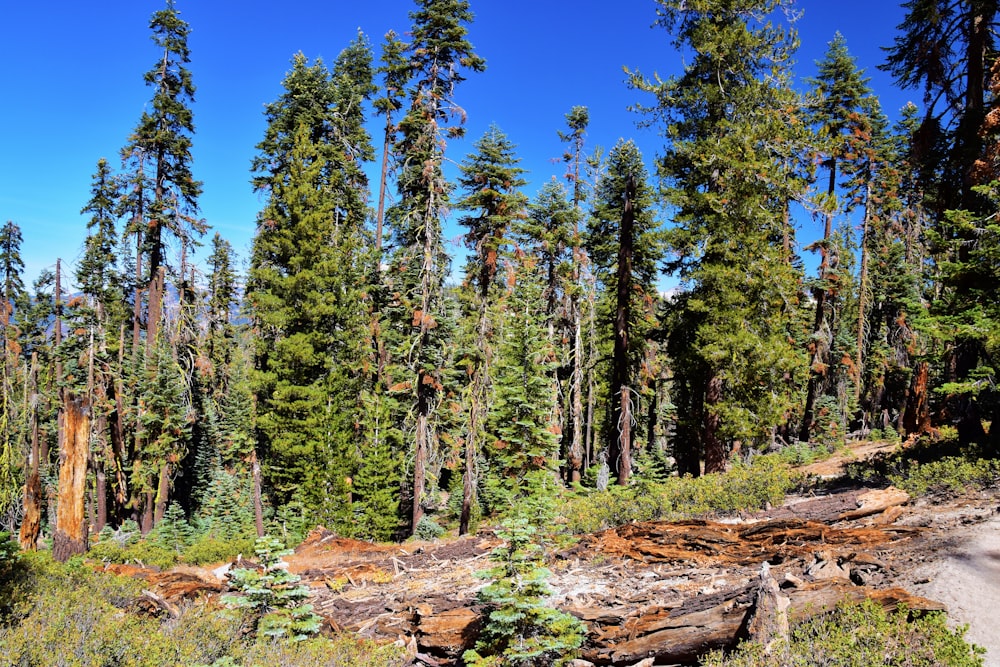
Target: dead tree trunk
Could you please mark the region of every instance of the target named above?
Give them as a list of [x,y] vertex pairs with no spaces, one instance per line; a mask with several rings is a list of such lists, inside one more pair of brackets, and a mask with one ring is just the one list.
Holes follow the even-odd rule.
[[261,482],[261,468],[255,449],[251,454],[251,465],[253,480],[253,501],[256,533],[258,537],[263,537],[265,533],[263,521],[263,516]]
[[28,466],[29,474],[25,484],[24,495],[24,518],[20,529],[19,540],[22,550],[36,550],[41,527],[41,506],[43,493],[40,479],[39,460],[40,456],[39,439],[37,374],[38,368],[37,353],[32,353],[28,391],[30,398],[29,411],[31,443]]
[[87,399],[75,396],[67,390],[64,399],[64,425],[60,447],[60,462],[56,527],[53,542],[53,558],[64,563],[73,555],[84,553],[87,548],[87,528],[85,520],[85,500],[86,480],[89,451],[90,417]]

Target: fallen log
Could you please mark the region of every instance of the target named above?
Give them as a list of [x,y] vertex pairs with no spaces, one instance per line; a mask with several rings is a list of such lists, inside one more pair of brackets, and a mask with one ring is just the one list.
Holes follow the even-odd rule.
[[[694,663],[708,651],[733,648],[746,634],[759,584],[755,584],[693,599],[675,608],[658,608],[638,610],[614,626],[604,626],[592,621],[582,657],[596,665],[628,665],[647,658],[653,658],[658,662],[681,664]],[[915,611],[944,610],[943,604],[912,595],[901,589],[875,590],[853,585],[845,581],[831,579],[808,583],[780,591],[789,599],[788,622],[795,623],[830,610],[842,601],[860,601],[866,598],[875,600],[888,609],[893,609],[902,604]],[[583,619],[570,607],[567,611]]]

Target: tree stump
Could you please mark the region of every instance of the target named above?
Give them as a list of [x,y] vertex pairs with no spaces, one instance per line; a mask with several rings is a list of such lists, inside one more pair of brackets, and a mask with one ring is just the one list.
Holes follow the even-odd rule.
[[53,557],[63,563],[73,555],[85,553],[87,547],[87,528],[85,520],[85,496],[87,467],[89,455],[89,443],[90,425],[89,406],[84,399],[77,398],[67,391],[64,401],[64,425],[60,447],[60,462],[55,533],[53,540]]

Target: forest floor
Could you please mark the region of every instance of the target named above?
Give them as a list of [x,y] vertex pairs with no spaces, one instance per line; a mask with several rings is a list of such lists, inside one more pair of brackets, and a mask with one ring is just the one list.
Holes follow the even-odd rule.
[[[579,665],[691,665],[706,649],[730,646],[747,632],[747,621],[755,608],[763,562],[790,602],[791,621],[816,613],[842,599],[872,598],[890,608],[901,602],[916,610],[946,609],[953,624],[969,624],[967,639],[986,648],[986,667],[1000,667],[1000,627],[993,614],[1000,606],[1000,493],[995,489],[945,497],[909,498],[903,491],[842,485],[831,479],[846,462],[863,459],[885,447],[865,444],[806,470],[827,480],[825,490],[787,498],[782,507],[720,520],[635,523],[583,537],[570,547],[549,547],[553,604],[586,622],[589,633]],[[315,610],[326,618],[330,631],[353,631],[365,637],[398,642],[406,647],[413,666],[451,666],[474,639],[480,619],[475,594],[486,582],[475,574],[489,566],[489,553],[502,542],[488,529],[458,539],[378,545],[344,538],[318,528],[286,559],[292,572],[299,574],[312,591]],[[201,590],[209,593],[221,587],[218,569],[180,568],[148,577],[158,598],[175,601]]]

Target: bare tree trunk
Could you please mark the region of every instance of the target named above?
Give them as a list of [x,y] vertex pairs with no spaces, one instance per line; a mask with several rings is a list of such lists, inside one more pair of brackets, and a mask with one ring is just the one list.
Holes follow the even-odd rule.
[[147,336],[146,341],[146,347],[147,355],[152,351],[158,331],[162,314],[163,298],[165,283],[165,270],[162,266],[157,269],[155,274],[151,279],[149,289],[146,331]]
[[170,463],[165,461],[161,465],[158,480],[158,484],[154,509],[153,522],[153,526],[158,525],[165,513],[169,500],[170,482],[171,468]]
[[[811,364],[799,440],[805,442],[809,441],[814,418],[815,404],[822,391],[822,387],[829,363],[829,345],[820,339],[824,329],[826,303],[828,291],[824,283],[826,279],[829,266],[829,250],[827,246],[831,237],[833,214],[829,212],[825,217],[824,237],[820,246],[821,260],[818,272],[820,285],[816,291],[816,307],[811,347]],[[828,194],[832,195],[835,191],[836,175],[836,164],[834,160],[830,165],[829,176]]]
[[[137,351],[139,347],[141,327],[142,297],[142,234],[137,231],[136,238],[135,281],[134,299],[133,314],[133,337],[132,346],[133,352]],[[141,222],[141,207],[139,212],[135,217]]]
[[84,553],[87,548],[87,528],[85,520],[85,498],[90,426],[89,404],[86,399],[77,398],[67,389],[64,400],[64,410],[65,418],[63,438],[60,444],[60,464],[56,528],[53,540],[53,557],[63,563],[73,555]]
[[915,367],[907,393],[906,403],[901,420],[902,430],[904,435],[920,434],[925,432],[930,428],[928,385],[929,381],[929,364],[925,361],[918,361]]
[[609,453],[609,462],[617,475],[617,484],[627,485],[631,470],[632,432],[631,426],[632,420],[629,362],[632,281],[634,244],[634,201],[636,185],[633,176],[629,175],[625,188],[624,206],[619,233],[619,244],[617,264],[616,308],[611,395],[618,398],[617,409],[612,408],[612,418],[617,427],[618,436]]
[[37,352],[32,352],[28,392],[30,396],[30,403],[28,407],[30,423],[31,443],[28,466],[29,473],[24,490],[24,518],[20,527],[19,540],[22,550],[35,550],[41,530],[42,501],[43,493],[40,476],[39,461],[40,454],[39,443],[38,402],[39,398],[37,384],[38,361]]
[[[422,396],[418,396],[418,406],[416,424],[413,483],[412,488],[413,494],[411,520],[411,535],[415,535],[419,523],[424,514],[421,504],[425,484],[428,432],[428,421],[426,411],[419,406]],[[418,381],[422,380],[423,374],[419,373]]]
[[251,463],[253,482],[253,499],[255,523],[256,532],[258,537],[263,537],[265,533],[263,521],[263,515],[261,481],[261,468],[255,449],[251,453]]

